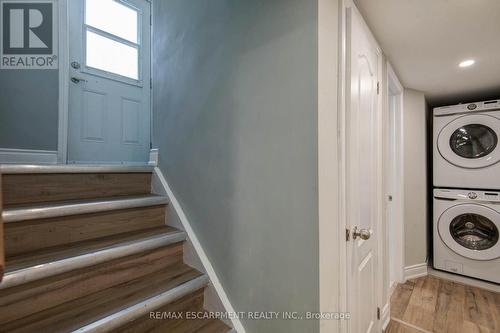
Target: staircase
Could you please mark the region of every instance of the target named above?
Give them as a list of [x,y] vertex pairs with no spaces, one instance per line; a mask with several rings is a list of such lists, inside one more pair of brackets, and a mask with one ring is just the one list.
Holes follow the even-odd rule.
[[[183,263],[183,244],[187,234],[166,225],[167,198],[151,194],[152,167],[90,166],[16,166],[1,165],[2,180],[4,235],[6,269],[0,288],[0,332],[83,332],[199,332],[212,333],[227,332],[231,329],[221,321],[212,319],[186,319],[186,311],[203,313],[204,289],[208,282],[208,277]],[[168,319],[167,314],[176,312],[179,317]],[[155,318],[150,318],[152,311],[159,312]]]

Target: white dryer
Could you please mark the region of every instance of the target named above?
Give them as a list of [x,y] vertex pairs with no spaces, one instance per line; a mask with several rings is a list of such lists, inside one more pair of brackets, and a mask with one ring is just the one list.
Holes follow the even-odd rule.
[[433,142],[434,150],[433,155],[434,187],[470,188],[483,189],[500,189],[500,100],[491,101],[434,108],[434,129]]
[[434,268],[488,281],[500,283],[500,244],[499,240],[500,222],[500,192],[450,189],[434,189],[433,261]]

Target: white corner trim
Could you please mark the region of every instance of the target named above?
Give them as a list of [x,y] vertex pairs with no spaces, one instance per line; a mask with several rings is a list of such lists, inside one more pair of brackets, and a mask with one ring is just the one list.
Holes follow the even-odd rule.
[[148,165],[154,166],[158,166],[159,150],[160,149],[154,148],[152,149],[150,149],[149,160]]
[[59,35],[58,37],[59,53],[58,58],[59,64],[59,85],[58,90],[59,92],[58,107],[58,163],[62,164],[66,164],[67,160],[68,121],[69,99],[69,27],[68,0],[59,0],[58,12]]
[[382,330],[385,331],[389,324],[391,318],[390,317],[390,302],[387,302],[382,309],[381,318],[382,326]]
[[0,164],[57,164],[58,160],[58,151],[39,150],[17,149],[4,148],[0,148]]
[[405,267],[404,272],[405,280],[416,278],[428,275],[428,264],[426,263],[420,263],[422,264],[418,264]]
[[[176,212],[180,220],[185,231],[201,261],[206,272],[220,299],[226,311],[232,314],[236,313],[228,298],[226,293],[208,257],[204,251],[191,226],[180,204],[174,195],[166,179],[159,168],[155,166],[155,172],[165,190],[170,202],[170,204]],[[231,321],[235,331],[238,333],[246,333],[246,332],[240,320],[237,316],[232,316]]]

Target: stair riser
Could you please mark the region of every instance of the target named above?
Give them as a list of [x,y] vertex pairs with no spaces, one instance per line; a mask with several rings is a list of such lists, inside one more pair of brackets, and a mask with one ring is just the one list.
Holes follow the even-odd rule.
[[6,174],[2,176],[3,194],[4,205],[11,205],[44,202],[83,199],[91,199],[125,195],[138,195],[151,193],[151,173],[134,173],[130,174],[122,173],[95,174],[89,173],[83,174]]
[[182,262],[182,242],[173,245],[114,260],[98,265],[73,271],[67,273],[0,291],[0,325],[58,305],[120,284],[163,269],[168,266]]
[[114,235],[126,232],[162,226],[165,222],[166,206],[156,206],[136,208],[105,212],[26,221],[5,224],[5,238],[6,254],[8,257],[46,248],[54,246],[62,245]]

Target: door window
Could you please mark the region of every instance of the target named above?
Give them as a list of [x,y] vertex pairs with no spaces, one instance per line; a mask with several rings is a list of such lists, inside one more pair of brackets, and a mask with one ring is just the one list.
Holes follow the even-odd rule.
[[140,52],[140,16],[138,10],[127,5],[121,1],[107,0],[85,0],[85,21],[84,25],[85,47],[85,62],[86,66],[92,68],[125,77],[135,80],[139,80],[140,74],[139,64]]
[[473,159],[484,157],[494,151],[498,142],[498,138],[495,132],[490,127],[479,124],[467,124],[469,125],[462,126],[453,132],[450,138],[450,146],[454,153],[464,158]]
[[485,250],[491,248],[498,242],[499,236],[499,231],[493,222],[487,218],[481,215],[469,213],[470,214],[462,214],[456,217],[451,221],[449,229],[453,239],[461,245],[472,250]]

